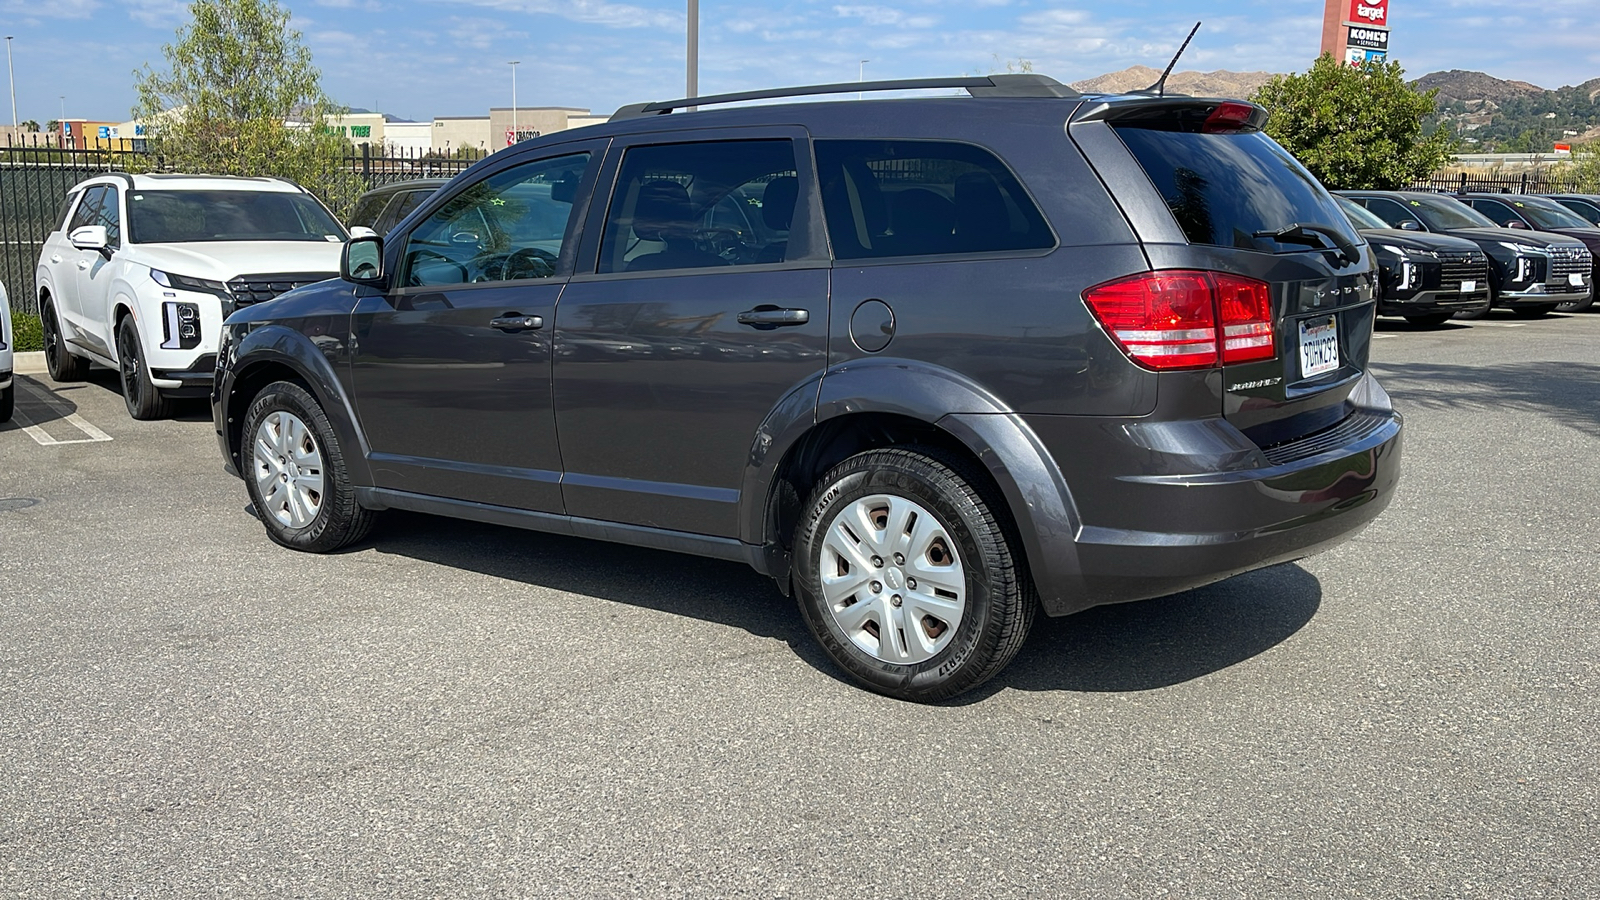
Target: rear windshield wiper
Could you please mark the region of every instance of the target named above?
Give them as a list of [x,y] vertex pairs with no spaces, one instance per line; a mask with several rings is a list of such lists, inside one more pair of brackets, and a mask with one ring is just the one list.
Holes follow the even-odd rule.
[[1340,252],[1340,258],[1349,263],[1354,263],[1360,260],[1359,248],[1338,230],[1327,226],[1305,223],[1296,223],[1281,230],[1256,232],[1251,237],[1258,238],[1271,238],[1280,242],[1305,245],[1315,247],[1324,247],[1324,240],[1332,243]]

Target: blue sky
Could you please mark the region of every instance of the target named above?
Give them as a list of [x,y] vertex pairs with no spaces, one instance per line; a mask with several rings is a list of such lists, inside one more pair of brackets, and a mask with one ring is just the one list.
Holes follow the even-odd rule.
[[[914,3],[807,0],[701,0],[701,93],[855,79],[864,58],[868,79],[987,73],[1021,57],[1063,81],[1079,80],[1139,63],[1161,68],[1196,19],[1206,22],[1179,69],[1297,71],[1305,69],[1318,50],[1322,0],[1072,3],[1037,0],[924,0]],[[510,103],[510,59],[522,60],[517,75],[519,104],[578,106],[605,113],[624,103],[683,95],[685,3],[680,0],[291,0],[285,4],[323,72],[323,86],[337,102],[421,120],[438,115],[474,115]],[[122,121],[133,104],[132,72],[146,62],[161,66],[161,49],[188,18],[181,0],[0,0],[0,28],[12,35],[18,114],[42,122],[61,115],[63,94],[68,117]],[[1414,76],[1441,69],[1473,69],[1554,88],[1600,76],[1600,23],[1595,0],[1546,0],[1536,5],[1493,0],[1391,0],[1391,54]]]

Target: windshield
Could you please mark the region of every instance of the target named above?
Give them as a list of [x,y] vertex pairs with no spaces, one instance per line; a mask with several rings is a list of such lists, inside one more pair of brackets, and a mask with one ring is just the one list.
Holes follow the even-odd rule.
[[1115,127],[1118,134],[1156,186],[1190,242],[1271,252],[1306,251],[1305,243],[1277,241],[1271,236],[1301,224],[1335,229],[1354,243],[1361,241],[1323,187],[1282,147],[1263,133],[1211,134],[1164,130],[1140,123]]
[[1572,228],[1585,228],[1592,227],[1589,222],[1554,201],[1525,199],[1511,201],[1518,211],[1537,227],[1543,229]]
[[1335,200],[1341,209],[1350,219],[1353,225],[1359,229],[1390,229],[1390,225],[1364,207],[1345,197],[1335,195]]
[[128,193],[130,240],[135,243],[166,243],[244,241],[343,241],[347,234],[316,200],[306,194],[270,191],[208,190],[141,190]]
[[1430,230],[1443,231],[1475,227],[1498,227],[1492,220],[1458,200],[1443,197],[1437,198],[1430,197],[1425,199],[1403,197],[1400,201],[1407,211],[1425,223]]

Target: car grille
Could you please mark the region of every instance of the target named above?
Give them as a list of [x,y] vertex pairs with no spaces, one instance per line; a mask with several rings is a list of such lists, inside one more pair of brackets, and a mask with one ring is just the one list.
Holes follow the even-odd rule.
[[1441,264],[1440,285],[1442,294],[1458,293],[1462,281],[1476,281],[1477,289],[1471,293],[1487,293],[1489,285],[1489,269],[1487,257],[1480,252],[1466,251],[1458,253],[1440,253]]
[[237,308],[271,300],[293,289],[335,277],[337,273],[282,273],[276,274],[245,275],[229,281],[227,285]]
[[1570,275],[1575,274],[1590,275],[1593,264],[1591,253],[1587,248],[1557,246],[1548,249],[1550,260],[1550,270],[1546,285],[1551,288],[1559,288],[1564,292],[1570,289]]

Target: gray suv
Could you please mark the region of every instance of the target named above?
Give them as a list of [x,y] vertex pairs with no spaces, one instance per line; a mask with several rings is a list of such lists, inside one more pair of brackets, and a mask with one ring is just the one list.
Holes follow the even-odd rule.
[[[1367,368],[1376,275],[1369,249],[1317,181],[1261,130],[1266,111],[1245,102],[1148,95],[1084,96],[1043,76],[1019,75],[789,89],[627,106],[608,123],[525,142],[480,162],[432,195],[385,236],[352,240],[340,280],[302,289],[229,318],[212,397],[220,447],[273,541],[319,553],[362,539],[378,510],[404,509],[744,561],[794,596],[809,627],[840,668],[873,691],[921,702],[953,697],[995,675],[1018,653],[1034,616],[1166,595],[1316,552],[1352,535],[1386,507],[1398,479],[1402,421]],[[964,88],[970,96],[732,106],[732,101],[916,87]]]

